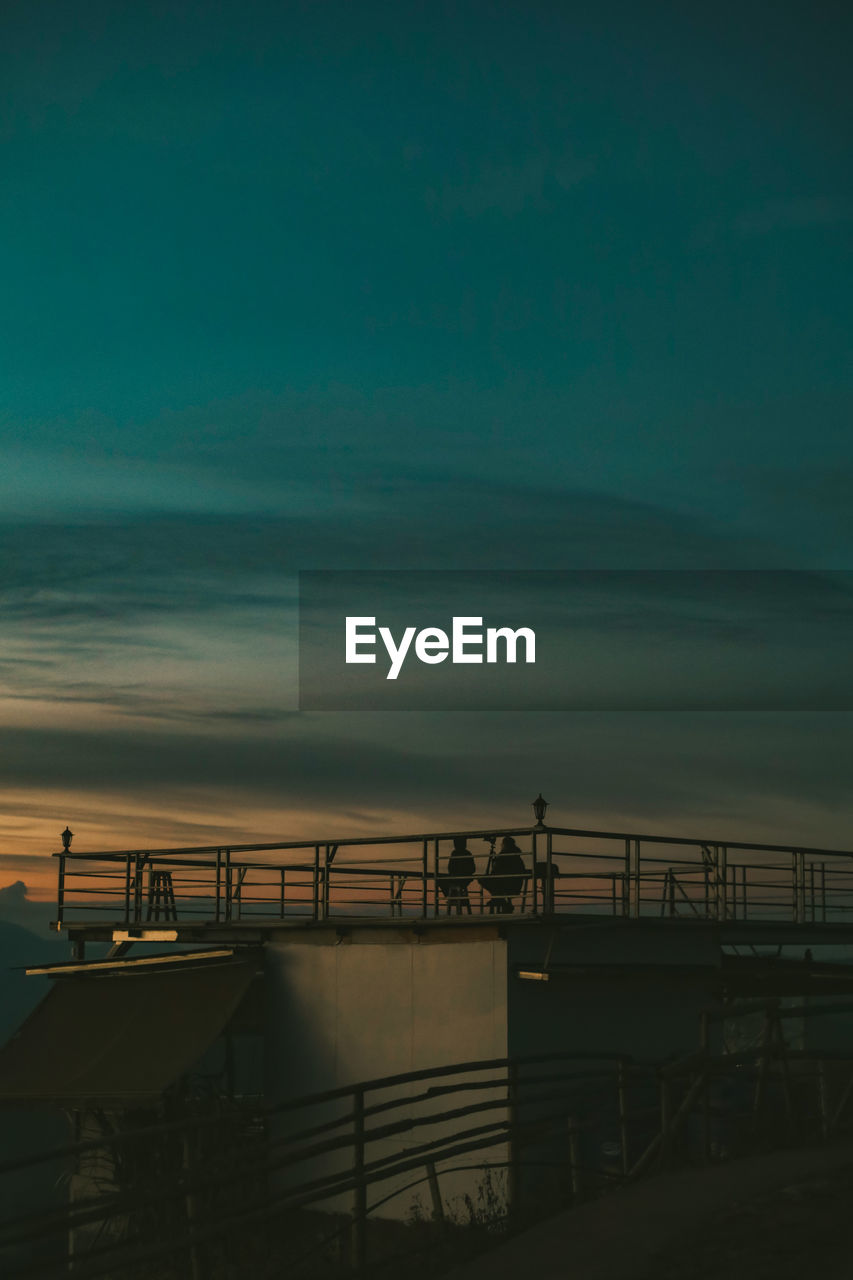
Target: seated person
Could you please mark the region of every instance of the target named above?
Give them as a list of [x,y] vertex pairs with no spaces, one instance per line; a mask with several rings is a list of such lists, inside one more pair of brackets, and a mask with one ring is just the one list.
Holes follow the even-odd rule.
[[500,850],[490,861],[489,873],[478,881],[491,895],[489,910],[501,914],[509,914],[514,910],[512,898],[520,894],[523,886],[526,873],[522,852],[512,837],[506,835],[502,841]]
[[474,858],[467,848],[465,837],[453,837],[453,851],[448,860],[447,870],[448,874],[439,878],[439,887],[448,900],[448,912],[452,905],[456,906],[457,912],[461,913],[463,904],[467,904],[467,889],[476,869]]

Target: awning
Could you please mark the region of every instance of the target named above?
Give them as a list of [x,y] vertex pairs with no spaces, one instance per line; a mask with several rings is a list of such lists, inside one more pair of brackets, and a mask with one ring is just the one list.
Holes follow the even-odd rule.
[[0,1104],[43,1103],[71,1106],[129,1106],[153,1102],[201,1057],[228,1023],[258,970],[257,960],[229,960],[183,965],[174,963],[160,969],[137,969],[77,974],[56,979],[53,988],[0,1052]]

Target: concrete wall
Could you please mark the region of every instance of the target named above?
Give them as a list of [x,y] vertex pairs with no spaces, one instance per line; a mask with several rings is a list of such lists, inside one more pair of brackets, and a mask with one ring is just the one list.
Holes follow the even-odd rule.
[[[538,922],[508,922],[492,927],[365,928],[305,930],[270,943],[267,948],[268,1026],[267,1092],[273,1102],[387,1075],[472,1060],[554,1053],[621,1053],[646,1062],[692,1052],[699,1044],[699,1010],[711,1003],[720,947],[711,930],[622,920],[555,926]],[[424,1123],[430,1112],[484,1102],[488,1093],[476,1091],[456,1100],[445,1098],[411,1108],[412,1130],[376,1145],[367,1158],[376,1158],[496,1117],[494,1111],[463,1116],[445,1129]],[[459,1209],[466,1194],[476,1201],[481,1179],[474,1174],[440,1176],[446,1207]],[[389,1215],[406,1216],[416,1194],[428,1213],[430,1196],[425,1185],[382,1210]],[[547,960],[552,977],[547,983],[519,980],[518,968],[541,969]],[[595,1140],[600,1148],[609,1135],[611,1103],[603,1102]],[[529,1164],[554,1162],[550,1136],[541,1148],[528,1150]],[[349,1101],[310,1119],[303,1116],[302,1127],[346,1113]],[[653,1074],[653,1094],[647,1099],[640,1084],[632,1101],[636,1112],[657,1100]],[[369,1097],[368,1103],[402,1096],[412,1085]],[[476,1162],[506,1160],[506,1148],[495,1148]],[[592,1105],[579,1093],[578,1117],[589,1121]],[[525,1104],[524,1122],[540,1119],[539,1103]],[[325,1157],[317,1176],[333,1167]],[[524,1180],[539,1194],[532,1174]],[[645,1138],[637,1132],[631,1146]]]
[[[334,929],[306,931],[269,943],[266,949],[267,987],[267,1096],[272,1103],[378,1077],[479,1059],[504,1058],[507,1054],[507,947],[494,930],[432,927],[426,930],[357,928],[339,935]],[[394,1120],[410,1116],[413,1127],[400,1136],[371,1143],[366,1157],[376,1159],[455,1132],[459,1124],[423,1124],[429,1114],[480,1100],[476,1091],[460,1099],[444,1098],[392,1113]],[[444,1207],[452,1213],[467,1193],[476,1199],[480,1174],[447,1174],[437,1165]],[[406,1217],[417,1200],[428,1215],[432,1208],[426,1182],[382,1207],[384,1215]],[[320,1111],[283,1118],[284,1129],[320,1123],[345,1113],[351,1102],[327,1104]],[[344,1169],[351,1154],[343,1152],[336,1162],[326,1156],[309,1170],[312,1177]],[[367,1106],[409,1095],[416,1086],[404,1085],[367,1095]],[[371,1203],[425,1174],[424,1168],[395,1183],[385,1182],[371,1189]],[[348,1203],[328,1201],[324,1209],[347,1208]],[[475,1163],[466,1158],[451,1163]],[[502,1148],[492,1158],[504,1157]]]
[[357,929],[339,941],[334,930],[307,932],[269,943],[265,949],[267,982],[268,1052],[266,1079],[269,1100],[316,1092],[370,1078],[478,1058],[501,1057],[507,1055],[507,1011],[506,944],[492,932],[484,939],[483,930],[429,929],[418,935],[411,931]]

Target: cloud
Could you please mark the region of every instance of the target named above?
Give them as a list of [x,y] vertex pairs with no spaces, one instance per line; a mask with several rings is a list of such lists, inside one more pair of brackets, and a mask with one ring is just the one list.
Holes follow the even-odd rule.
[[2,846],[18,856],[52,848],[63,825],[100,834],[109,845],[201,843],[221,838],[276,838],[381,821],[393,830],[419,823],[440,828],[511,820],[542,787],[574,821],[688,825],[711,820],[733,838],[745,830],[783,836],[795,831],[808,843],[844,842],[840,813],[849,799],[847,721],[844,717],[592,715],[424,713],[294,715],[283,692],[293,647],[290,624],[296,569],[307,567],[469,568],[722,567],[767,562],[767,548],[740,543],[701,519],[648,503],[548,485],[547,478],[512,485],[435,471],[396,478],[390,496],[377,484],[361,491],[365,511],[356,523],[334,510],[306,519],[164,515],[63,527],[38,522],[0,526],[0,607],[4,614],[4,677],[8,693],[0,739],[7,793],[0,814]]
[[427,189],[427,204],[446,218],[460,214],[473,220],[494,213],[510,218],[532,211],[540,213],[549,209],[562,195],[590,179],[597,169],[594,163],[567,156],[557,159],[544,151],[531,153],[521,158],[502,162],[484,161],[467,181],[448,182]]
[[693,239],[697,247],[705,247],[732,238],[736,240],[752,240],[781,232],[818,229],[847,223],[853,216],[853,204],[849,199],[824,194],[776,198],[744,209],[729,218],[709,218],[696,227]]
[[767,235],[779,231],[821,227],[849,221],[853,213],[853,207],[849,200],[825,195],[815,195],[769,200],[764,204],[742,212],[733,219],[732,228],[736,236],[744,238]]
[[[341,814],[383,815],[384,827],[399,830],[416,815],[425,828],[450,829],[467,815],[468,826],[526,822],[528,803],[540,788],[553,804],[554,821],[566,825],[635,823],[687,833],[711,825],[727,839],[772,838],[788,843],[844,844],[848,837],[844,815],[852,798],[849,771],[849,717],[842,714],[596,713],[550,714],[392,712],[357,716],[330,713],[292,718],[274,732],[245,732],[235,739],[211,733],[133,731],[127,728],[96,734],[42,730],[5,730],[0,735],[9,795],[43,795],[40,808],[46,812],[45,779],[63,796],[63,805],[82,848],[92,846],[91,833],[108,821],[110,831],[125,831],[118,847],[144,847],[158,831],[161,843],[182,843],[173,833],[183,828],[186,844],[230,839],[316,837],[348,831]],[[38,800],[20,800],[19,811],[38,808]]]

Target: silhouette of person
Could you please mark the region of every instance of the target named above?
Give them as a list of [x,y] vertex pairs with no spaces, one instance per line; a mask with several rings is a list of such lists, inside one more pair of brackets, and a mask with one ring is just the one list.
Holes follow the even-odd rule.
[[468,886],[475,873],[476,867],[474,857],[467,848],[465,837],[453,837],[453,850],[448,859],[447,869],[448,875],[439,878],[439,886],[447,901],[447,910],[448,914],[453,910],[460,915],[466,906],[469,913],[471,909],[467,894]]
[[501,914],[513,913],[514,908],[512,899],[520,893],[524,882],[526,871],[521,850],[511,836],[505,836],[502,840],[500,851],[491,858],[488,874],[478,882],[490,893],[489,911]]

